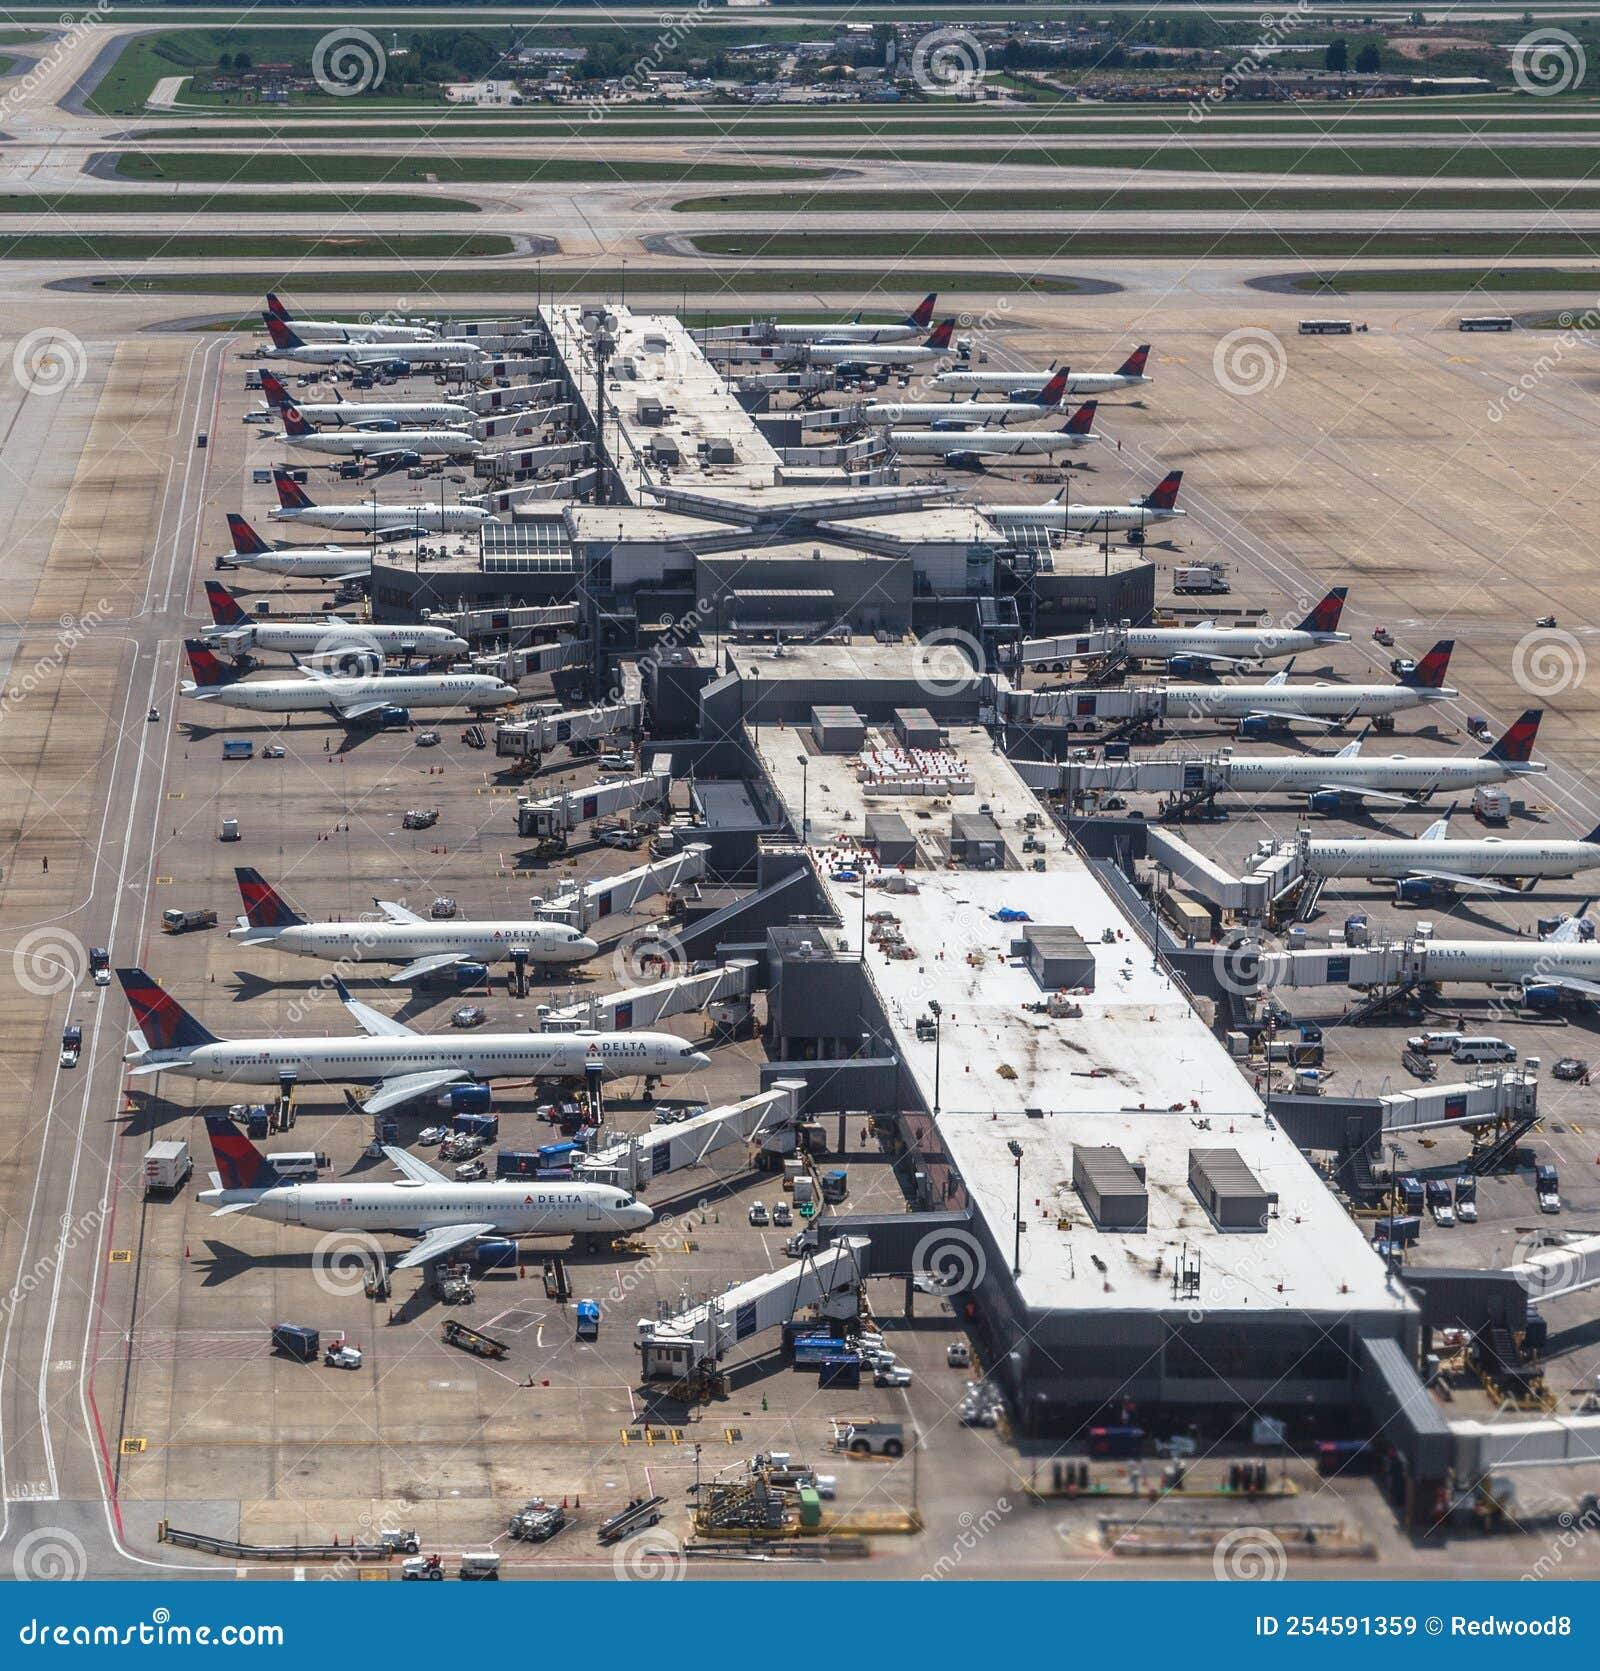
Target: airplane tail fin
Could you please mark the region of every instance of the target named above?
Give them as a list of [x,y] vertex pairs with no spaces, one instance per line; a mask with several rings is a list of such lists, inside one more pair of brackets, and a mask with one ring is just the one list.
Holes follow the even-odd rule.
[[280,470],[274,470],[274,485],[279,496],[280,508],[285,510],[313,508],[314,503],[303,487],[285,472]]
[[956,320],[952,317],[941,322],[927,339],[924,346],[941,352],[949,348]]
[[1422,689],[1441,689],[1444,685],[1454,645],[1452,639],[1437,642],[1417,664],[1414,670],[1400,679],[1400,684],[1407,687]]
[[196,689],[201,691],[219,689],[237,681],[239,675],[224,667],[210,647],[200,640],[192,639],[185,641],[184,647]]
[[261,388],[267,404],[272,410],[282,410],[291,406],[293,402],[285,387],[276,375],[269,371],[263,371],[261,377]]
[[1338,624],[1348,593],[1348,587],[1333,587],[1306,616],[1295,630],[1314,633],[1332,633],[1338,631]]
[[1137,347],[1117,370],[1117,376],[1143,377],[1151,345],[1145,344]]
[[1600,823],[1597,826],[1585,835],[1578,839],[1584,843],[1592,845],[1600,845]]
[[249,617],[242,609],[231,592],[219,582],[208,580],[205,584],[205,591],[214,623],[217,627],[237,627],[249,624]]
[[1089,401],[1082,404],[1065,425],[1064,433],[1076,435],[1092,435],[1094,417],[1098,403],[1094,401]]
[[281,299],[276,293],[269,292],[266,297],[267,309],[268,314],[287,322],[290,316],[288,311]]
[[259,871],[250,867],[237,867],[234,872],[250,928],[282,928],[301,924],[306,920],[295,912],[276,889],[262,877]]
[[226,1116],[206,1115],[205,1122],[221,1186],[225,1190],[264,1190],[281,1184],[285,1181],[268,1156],[264,1155]]
[[117,975],[130,1007],[137,1027],[153,1050],[161,1051],[186,1049],[219,1042],[217,1037],[167,993],[140,967],[117,969]]
[[281,350],[305,347],[304,341],[284,319],[270,314],[264,317],[269,335],[275,347]]
[[298,438],[313,435],[316,431],[303,417],[295,406],[289,405],[280,410],[286,436]]
[[1032,399],[1033,403],[1045,407],[1056,407],[1061,405],[1066,393],[1070,373],[1068,367],[1062,366],[1055,370],[1047,382]]
[[270,551],[271,547],[255,530],[243,515],[229,512],[226,519],[235,554],[239,556],[261,555]]
[[1542,716],[1542,709],[1525,710],[1499,740],[1492,745],[1483,758],[1511,763],[1527,763],[1531,758]]
[[1183,474],[1183,470],[1175,470],[1168,473],[1162,480],[1143,500],[1144,508],[1154,511],[1168,511],[1174,509]]
[[938,293],[929,293],[907,317],[905,323],[921,330],[926,330],[931,321]]

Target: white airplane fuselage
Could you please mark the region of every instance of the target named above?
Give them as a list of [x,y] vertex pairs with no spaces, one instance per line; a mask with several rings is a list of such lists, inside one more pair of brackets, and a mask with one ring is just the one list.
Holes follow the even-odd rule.
[[350,547],[284,547],[263,553],[226,553],[221,561],[242,568],[248,568],[292,578],[330,578],[371,574],[371,554],[367,549]]
[[1142,528],[1188,514],[1182,509],[1147,509],[1136,505],[1104,506],[1052,502],[1040,505],[980,505],[976,508],[987,519],[1002,529],[1018,527],[1058,532],[1081,531],[1120,531]]
[[[328,424],[359,429],[384,422],[421,427],[463,425],[473,423],[474,415],[467,407],[454,403],[404,402],[400,403],[341,401],[306,405],[295,403],[294,409],[309,423],[315,425]],[[265,411],[270,417],[271,407]]]
[[460,431],[435,429],[406,431],[340,429],[303,435],[281,433],[276,439],[289,448],[336,456],[354,456],[388,452],[411,452],[423,455],[460,457],[473,456],[482,451],[482,443],[472,436]]
[[1166,717],[1182,717],[1186,709],[1198,718],[1244,718],[1254,715],[1280,715],[1290,720],[1299,715],[1317,718],[1369,717],[1397,713],[1455,697],[1459,693],[1448,687],[1436,689],[1394,685],[1369,686],[1318,683],[1302,685],[1164,685]]
[[962,455],[1048,455],[1073,450],[1099,440],[1093,433],[1070,433],[1063,431],[1021,431],[990,429],[969,431],[907,430],[890,429],[887,434],[887,444],[897,454],[947,457]]
[[925,328],[906,324],[893,325],[788,323],[772,325],[766,329],[771,340],[798,343],[841,344],[858,343],[862,344],[903,342],[925,333]]
[[488,709],[517,701],[520,694],[495,676],[469,674],[439,674],[254,681],[200,688],[186,682],[180,693],[193,699],[250,711],[279,714],[343,709],[381,700],[386,706],[422,709]]
[[289,327],[305,342],[364,343],[411,343],[437,340],[438,332],[431,326],[375,323],[362,324],[323,320],[287,320]]
[[862,422],[875,427],[950,421],[984,426],[1005,419],[1012,421],[1032,421],[1062,415],[1062,406],[1027,403],[970,401],[939,403],[872,402],[864,406],[859,415]]
[[1309,840],[1306,844],[1306,868],[1321,876],[1404,877],[1420,871],[1436,870],[1468,876],[1565,878],[1600,865],[1600,844],[1571,840],[1429,839]]
[[[384,655],[414,654],[428,658],[467,652],[469,644],[448,629],[428,626],[408,627],[351,622],[332,615],[322,622],[284,622],[262,617],[241,625],[216,627],[206,635],[207,641],[228,647],[243,640],[249,647],[292,654],[324,654],[369,651]],[[340,573],[352,572],[346,567]]]
[[[999,392],[1006,394],[1036,391],[1045,387],[1056,374],[1053,370],[1006,372],[953,369],[938,375],[937,386],[961,393]],[[1147,376],[1131,376],[1119,373],[1068,373],[1067,392],[1073,394],[1100,394],[1146,385],[1153,381]]]
[[247,946],[266,946],[283,953],[337,962],[402,962],[445,954],[459,954],[472,961],[487,963],[509,959],[515,949],[525,949],[535,963],[564,963],[581,961],[597,952],[596,943],[562,924],[543,921],[446,921],[411,924],[386,922],[306,923],[277,928],[250,927],[242,920],[229,934]]
[[1361,755],[1352,757],[1234,756],[1218,764],[1217,773],[1230,790],[1258,792],[1280,788],[1307,791],[1323,788],[1371,789],[1423,795],[1499,783],[1518,776],[1545,772],[1544,764],[1506,762],[1489,758],[1465,759]]
[[200,1201],[219,1206],[243,1202],[251,1216],[315,1230],[410,1234],[446,1226],[475,1223],[491,1224],[493,1234],[509,1237],[570,1234],[621,1234],[645,1228],[655,1219],[653,1210],[613,1185],[563,1180],[510,1179],[464,1183],[412,1181],[296,1184],[280,1184],[264,1190],[223,1189],[200,1192]]
[[365,533],[393,534],[413,532],[461,532],[475,530],[499,518],[475,506],[445,506],[421,504],[411,507],[366,504],[357,506],[343,505],[318,505],[270,510],[269,520],[290,522],[303,521],[310,526]]
[[593,1034],[490,1033],[225,1040],[169,1051],[142,1052],[134,1061],[141,1068],[239,1084],[277,1084],[286,1071],[309,1083],[359,1084],[455,1069],[479,1082],[501,1079],[582,1078],[589,1062],[598,1061],[606,1078],[645,1076],[664,1078],[701,1071],[710,1059],[671,1033]]

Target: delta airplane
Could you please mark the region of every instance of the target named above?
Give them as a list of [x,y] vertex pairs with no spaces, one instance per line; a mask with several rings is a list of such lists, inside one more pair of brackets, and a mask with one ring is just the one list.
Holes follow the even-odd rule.
[[997,402],[965,401],[916,403],[894,402],[874,402],[864,405],[857,414],[861,422],[873,426],[928,422],[939,424],[987,424],[998,421],[1003,425],[1012,419],[1036,419],[1060,410],[1066,391],[1067,371],[1062,369],[1036,394],[1014,400]]
[[1388,715],[1457,697],[1458,692],[1444,684],[1454,641],[1440,641],[1401,680],[1387,685],[1289,684],[1287,677],[1292,665],[1261,685],[1163,685],[1167,718],[1191,717],[1199,720],[1238,719],[1241,736],[1252,737],[1299,722],[1336,729],[1354,718]]
[[1183,473],[1180,469],[1169,472],[1149,494],[1126,505],[1106,506],[1069,502],[1070,488],[1066,486],[1046,504],[981,504],[976,507],[980,514],[1003,531],[1019,528],[1059,532],[1083,532],[1097,534],[1128,530],[1131,544],[1142,544],[1145,531],[1151,524],[1185,516],[1186,512],[1175,507]]
[[483,451],[483,443],[469,433],[445,429],[398,431],[346,429],[321,432],[308,423],[298,409],[290,407],[281,412],[284,429],[280,439],[286,447],[340,457],[352,457],[380,464],[414,464],[426,456],[471,457]]
[[422,324],[357,323],[317,320],[294,320],[276,293],[268,293],[264,320],[276,319],[309,342],[321,340],[354,343],[431,341],[437,339],[438,333],[434,327]]
[[1058,430],[1012,430],[997,428],[970,430],[887,430],[886,442],[891,451],[902,456],[937,456],[952,466],[981,467],[986,458],[1048,457],[1099,441],[1092,428],[1096,402],[1087,402]]
[[511,1179],[473,1182],[456,1182],[405,1150],[385,1145],[383,1154],[403,1175],[403,1181],[304,1183],[286,1181],[266,1156],[224,1116],[207,1115],[206,1124],[216,1168],[210,1190],[200,1192],[198,1200],[215,1207],[214,1218],[240,1213],[321,1232],[395,1233],[420,1239],[393,1264],[396,1271],[422,1266],[484,1237],[623,1234],[642,1229],[654,1220],[654,1210],[614,1185],[566,1180]]
[[1070,636],[1024,641],[1020,647],[1023,664],[1058,663],[1120,654],[1133,661],[1165,661],[1174,673],[1199,673],[1216,664],[1238,669],[1282,656],[1295,656],[1309,650],[1349,641],[1349,635],[1336,630],[1349,588],[1335,587],[1294,628],[1218,627],[1207,621],[1193,627],[1167,628],[1108,627]]
[[[1038,371],[979,371],[957,368],[940,373],[935,380],[937,386],[956,392],[984,393],[999,392],[1017,397],[1036,392],[1048,384],[1057,373],[1054,368]],[[1151,345],[1142,345],[1113,373],[1070,373],[1067,384],[1068,394],[1101,394],[1149,384],[1154,380],[1144,374]]]
[[321,403],[297,403],[273,373],[265,371],[261,378],[265,411],[257,415],[259,420],[270,421],[271,415],[293,407],[308,424],[344,426],[375,431],[388,429],[398,431],[408,425],[424,426],[441,425],[447,426],[472,425],[476,415],[467,406],[454,402],[376,402],[340,400]]
[[216,631],[205,636],[207,644],[235,655],[250,649],[331,656],[368,655],[381,659],[391,655],[437,657],[469,652],[470,643],[448,628],[424,625],[383,625],[350,621],[331,613],[315,621],[289,621],[276,617],[254,617],[245,612],[225,586],[215,581],[206,581],[205,590]]
[[466,339],[393,342],[306,343],[295,330],[272,316],[265,317],[273,348],[259,351],[266,358],[313,365],[393,366],[410,368],[420,366],[474,365],[504,357]]
[[605,1077],[669,1078],[709,1068],[710,1058],[673,1034],[650,1032],[476,1033],[422,1034],[352,999],[342,980],[333,979],[338,996],[363,1030],[358,1036],[233,1040],[218,1038],[141,969],[136,967],[116,971],[136,1023],[124,1058],[133,1077],[171,1073],[235,1084],[278,1084],[286,1074],[303,1083],[362,1084],[376,1087],[356,1108],[373,1115],[457,1085],[502,1079],[525,1080],[580,1078],[596,1064]]
[[384,505],[373,499],[358,505],[319,505],[284,471],[274,471],[274,482],[279,498],[279,508],[268,515],[274,521],[302,521],[313,526],[373,534],[380,538],[427,532],[467,532],[500,519],[480,507],[463,505],[418,504],[414,506]]
[[392,901],[373,900],[384,920],[314,924],[298,913],[254,868],[236,868],[235,873],[245,911],[229,934],[247,947],[264,946],[280,952],[335,962],[402,962],[405,966],[388,978],[391,983],[410,983],[467,963],[485,964],[510,959],[514,950],[524,950],[534,964],[575,963],[596,955],[597,943],[566,924],[542,920],[512,921],[428,920]]
[[898,323],[873,325],[862,323],[859,313],[853,321],[846,323],[764,323],[756,327],[766,339],[785,342],[830,344],[902,342],[921,335],[929,330],[938,293],[930,293]]
[[[1462,840],[1448,837],[1448,812],[1416,839],[1304,839],[1305,870],[1323,877],[1357,877],[1444,886],[1451,889],[1509,893],[1529,893],[1539,879],[1572,877],[1580,871],[1600,867],[1600,825],[1580,839],[1510,840],[1494,837]],[[1415,897],[1408,889],[1401,897]]]
[[1208,766],[1208,775],[1221,790],[1259,795],[1285,791],[1307,792],[1309,811],[1335,813],[1351,801],[1373,800],[1400,805],[1419,805],[1438,792],[1464,790],[1546,772],[1546,766],[1530,760],[1543,710],[1525,710],[1485,754],[1476,758],[1362,755],[1360,737],[1332,756],[1243,756],[1229,753]]
[[190,639],[184,646],[194,678],[181,683],[180,694],[200,701],[261,713],[329,712],[346,724],[379,719],[401,709],[465,709],[477,711],[511,704],[521,699],[516,687],[490,675],[442,673],[357,676],[330,676],[301,665],[299,678],[244,681],[238,673],[224,667],[203,640]]
[[842,368],[857,366],[912,366],[947,358],[950,353],[955,320],[951,318],[941,322],[923,343],[850,344],[846,343],[818,343],[807,346],[805,356],[807,363]]
[[368,549],[336,545],[312,546],[274,545],[265,541],[242,515],[230,512],[226,517],[234,550],[229,556],[216,558],[217,569],[236,567],[250,568],[291,578],[354,580],[367,580],[371,574],[371,555]]
[[[1427,939],[1410,942],[1404,949],[1404,974],[1425,983],[1468,982],[1520,985],[1524,1002],[1552,1004],[1567,992],[1600,999],[1600,943],[1594,939],[1594,923],[1587,914],[1591,900],[1542,940],[1461,940]],[[1281,952],[1261,954],[1261,980],[1267,985],[1296,985],[1296,968],[1326,964],[1326,952]],[[1373,952],[1381,955],[1386,948],[1376,947]]]

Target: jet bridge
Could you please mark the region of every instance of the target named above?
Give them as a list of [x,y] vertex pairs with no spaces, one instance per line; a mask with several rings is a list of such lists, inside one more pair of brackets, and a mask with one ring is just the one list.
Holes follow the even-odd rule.
[[1524,1285],[1533,1300],[1541,1302],[1584,1291],[1600,1284],[1600,1236],[1589,1236],[1546,1246],[1507,1270]]
[[1475,1482],[1506,1469],[1600,1463],[1600,1416],[1550,1417],[1517,1422],[1464,1420],[1449,1424],[1455,1441],[1455,1473],[1458,1481]]
[[1487,1075],[1469,1083],[1424,1086],[1414,1090],[1379,1097],[1381,1130],[1385,1135],[1455,1128],[1468,1129],[1497,1124],[1521,1124],[1537,1118],[1538,1078],[1519,1070]]
[[587,462],[592,454],[588,441],[573,441],[533,447],[511,448],[480,453],[474,461],[474,473],[479,479],[529,476],[562,465]]
[[502,412],[479,420],[477,426],[479,438],[486,441],[518,438],[541,433],[550,424],[571,422],[571,402],[558,402]]
[[611,1144],[578,1160],[574,1172],[587,1181],[608,1183],[635,1193],[643,1189],[654,1179],[704,1162],[708,1156],[734,1143],[759,1141],[763,1150],[786,1154],[794,1151],[804,1083],[796,1080],[779,1080],[768,1091],[701,1114],[678,1124],[658,1127]]
[[1049,666],[1068,663],[1074,660],[1107,657],[1121,658],[1126,655],[1127,633],[1123,628],[1102,628],[1079,634],[1021,641],[1018,649],[1018,658],[1022,667]]
[[716,1367],[735,1344],[782,1325],[808,1306],[817,1305],[824,1316],[846,1321],[859,1316],[861,1283],[867,1274],[868,1240],[844,1236],[824,1250],[752,1279],[700,1305],[674,1315],[638,1322],[635,1340],[641,1351],[643,1379],[685,1381]]
[[1293,855],[1272,855],[1259,861],[1256,868],[1239,878],[1232,875],[1172,832],[1150,825],[1146,835],[1148,857],[1173,873],[1176,880],[1219,909],[1256,918],[1266,917],[1274,904],[1299,881],[1301,871],[1291,863]]
[[518,835],[565,846],[572,832],[590,820],[643,806],[665,807],[671,792],[671,755],[656,755],[647,774],[613,782],[597,784],[538,800],[519,799],[517,811]]
[[648,898],[679,891],[698,882],[706,873],[706,859],[711,850],[705,843],[691,844],[678,854],[612,877],[591,882],[546,900],[536,897],[530,902],[542,914],[585,930],[608,916],[631,913]]
[[[758,965],[753,959],[734,959],[725,965],[611,993],[591,995],[576,1003],[541,1010],[541,1031],[563,1031],[579,1029],[606,1031],[650,1027],[671,1016],[704,1010],[714,1003],[749,999]],[[648,950],[648,941],[642,941],[637,948],[641,956]]]
[[599,742],[618,735],[638,732],[642,719],[642,702],[632,700],[617,704],[605,704],[562,712],[553,710],[536,714],[528,719],[500,724],[495,731],[495,752],[497,757],[526,759],[537,769],[545,755],[557,747],[578,742]]

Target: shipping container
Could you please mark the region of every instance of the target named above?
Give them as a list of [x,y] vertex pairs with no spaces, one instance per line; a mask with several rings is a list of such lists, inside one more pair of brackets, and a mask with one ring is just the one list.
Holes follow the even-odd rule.
[[844,1355],[846,1349],[845,1342],[836,1336],[812,1336],[796,1340],[794,1346],[794,1360],[796,1367],[819,1367],[828,1357],[838,1357]]
[[827,1357],[819,1366],[818,1381],[819,1389],[858,1389],[861,1381],[861,1359],[853,1353]]

